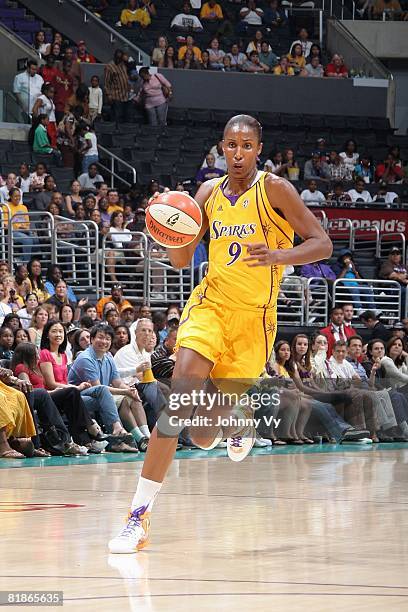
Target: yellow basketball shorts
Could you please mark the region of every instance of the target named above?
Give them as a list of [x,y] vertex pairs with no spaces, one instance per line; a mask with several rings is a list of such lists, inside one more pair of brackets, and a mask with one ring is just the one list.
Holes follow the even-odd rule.
[[227,304],[221,305],[207,299],[201,285],[194,289],[183,311],[178,331],[176,348],[185,347],[193,350],[205,357],[214,364],[210,375],[211,379],[255,379],[260,376],[270,355],[275,338],[277,325],[276,310],[272,309],[260,309],[256,311],[230,309]]

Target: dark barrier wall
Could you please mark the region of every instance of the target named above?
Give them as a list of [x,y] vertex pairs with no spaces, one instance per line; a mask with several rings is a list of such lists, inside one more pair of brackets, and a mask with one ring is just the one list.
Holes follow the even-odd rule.
[[353,79],[339,80],[320,78],[283,77],[252,74],[160,69],[161,73],[172,83],[174,94],[171,105],[177,107],[191,108],[232,109],[252,111],[295,113],[325,115],[344,115],[369,117],[385,117],[387,108],[387,81],[372,79]]

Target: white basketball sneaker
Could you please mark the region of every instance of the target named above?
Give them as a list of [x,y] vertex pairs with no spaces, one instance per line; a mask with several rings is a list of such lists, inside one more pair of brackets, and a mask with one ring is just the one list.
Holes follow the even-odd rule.
[[127,554],[134,553],[145,547],[148,543],[148,538],[150,526],[150,513],[145,511],[147,507],[142,506],[129,513],[126,526],[122,530],[119,535],[109,541],[108,547],[111,553],[122,554]]
[[253,412],[252,408],[246,405],[237,404],[234,408],[233,411],[234,416],[238,419],[242,419],[247,422],[244,426],[241,425],[234,436],[227,439],[227,452],[230,459],[235,462],[239,462],[246,458],[253,446],[256,438],[256,430],[253,424]]

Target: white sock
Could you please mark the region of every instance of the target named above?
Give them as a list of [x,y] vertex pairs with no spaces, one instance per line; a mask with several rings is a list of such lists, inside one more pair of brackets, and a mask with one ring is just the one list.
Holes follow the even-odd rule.
[[137,442],[143,438],[144,436],[144,435],[139,427],[135,426],[137,427],[133,428],[130,432],[133,437],[136,441]]
[[131,506],[132,511],[138,508],[145,508],[144,512],[145,511],[150,511],[152,507],[156,497],[161,489],[162,483],[150,480],[140,476],[137,486],[136,492],[133,498]]
[[145,425],[140,425],[139,428],[141,432],[142,432],[144,436],[150,438],[150,431],[147,424]]

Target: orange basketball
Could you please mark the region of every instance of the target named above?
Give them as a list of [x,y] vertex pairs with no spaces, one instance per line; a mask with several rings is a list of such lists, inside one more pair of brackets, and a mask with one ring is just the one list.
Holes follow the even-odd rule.
[[202,212],[197,202],[189,195],[182,192],[174,191],[169,191],[158,195],[152,201],[146,211],[146,226],[149,233],[154,240],[162,246],[170,248],[180,248],[189,244],[195,239],[199,232],[202,225]]

